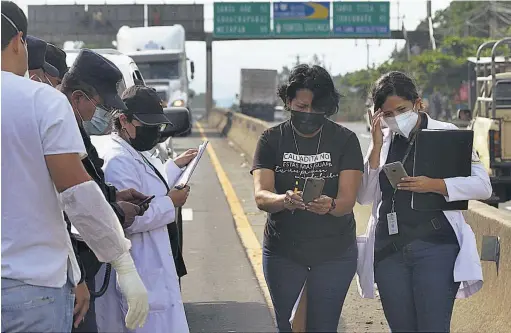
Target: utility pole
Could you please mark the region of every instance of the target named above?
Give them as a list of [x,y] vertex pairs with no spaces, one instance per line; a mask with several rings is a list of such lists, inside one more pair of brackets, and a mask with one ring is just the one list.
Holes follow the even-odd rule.
[[397,26],[400,27],[400,1],[398,0],[397,3]]
[[428,19],[430,17],[432,17],[432,4],[431,0],[427,0],[427,15]]
[[367,57],[367,69],[370,69],[370,45],[368,40],[366,40]]
[[489,12],[490,16],[489,25],[489,34],[492,39],[497,37],[498,31],[498,26],[496,9],[496,5],[495,0],[490,0],[489,3]]

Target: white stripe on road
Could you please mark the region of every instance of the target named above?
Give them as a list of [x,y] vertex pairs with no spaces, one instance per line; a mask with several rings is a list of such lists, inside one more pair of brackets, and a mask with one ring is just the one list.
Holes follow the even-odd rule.
[[364,133],[360,134],[360,136],[364,138],[369,138],[367,139],[371,138],[371,135]]
[[507,207],[503,207],[506,209],[510,211],[511,211],[511,206],[505,206]]
[[185,221],[192,221],[193,219],[193,209],[189,208],[183,208],[181,213],[182,215],[182,220]]

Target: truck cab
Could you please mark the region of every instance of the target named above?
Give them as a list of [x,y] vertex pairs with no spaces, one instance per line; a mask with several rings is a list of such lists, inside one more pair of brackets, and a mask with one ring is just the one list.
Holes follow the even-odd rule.
[[[167,107],[184,107],[190,109],[190,101],[193,97],[189,88],[190,80],[193,80],[195,70],[193,61],[189,60],[186,55],[185,44],[185,29],[180,25],[167,26],[138,27],[134,28],[124,26],[119,29],[116,42],[117,49],[132,58],[136,63],[145,81],[146,85],[154,88]],[[188,76],[188,63],[190,66],[190,79]]]
[[[511,58],[507,56],[497,56],[497,51],[501,50],[503,46],[511,47],[511,36],[500,40],[483,43],[479,48],[475,58],[468,59],[475,64],[475,87],[477,96],[475,102],[472,120],[468,128],[474,130],[474,138],[473,147],[480,159],[489,174],[493,189],[493,196],[485,202],[493,206],[511,200]],[[491,57],[481,57],[482,52],[491,48]]]

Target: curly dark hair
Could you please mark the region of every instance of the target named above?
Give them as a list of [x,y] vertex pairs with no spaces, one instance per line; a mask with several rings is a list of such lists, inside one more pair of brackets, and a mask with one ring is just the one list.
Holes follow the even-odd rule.
[[288,101],[294,99],[298,90],[303,89],[311,90],[313,94],[312,108],[316,111],[325,113],[326,116],[330,116],[338,112],[340,100],[341,96],[335,87],[332,79],[330,75],[323,67],[315,65],[310,66],[304,63],[293,68],[289,76],[287,83],[278,88],[277,94],[282,100],[289,110]]
[[412,78],[404,73],[397,71],[391,71],[381,76],[374,84],[371,90],[371,96],[374,107],[374,112],[381,108],[389,96],[398,96],[408,101],[415,103],[419,97],[418,89]]

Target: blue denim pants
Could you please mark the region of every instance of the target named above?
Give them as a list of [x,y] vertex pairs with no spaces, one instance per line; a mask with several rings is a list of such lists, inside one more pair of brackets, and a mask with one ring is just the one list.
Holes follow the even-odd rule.
[[387,257],[375,264],[375,278],[386,318],[392,332],[449,332],[452,313],[456,294],[460,284],[454,281],[453,273],[455,261],[459,251],[459,244],[435,244],[416,240],[405,246],[402,250]]
[[309,267],[295,262],[287,258],[270,253],[266,250],[263,251],[263,267],[266,281],[272,298],[279,332],[291,332],[291,326],[289,321],[293,307],[306,280],[307,282],[307,317],[306,322],[307,332],[336,332],[345,298],[351,282],[356,271],[358,250],[355,243],[339,258]]
[[73,288],[70,282],[66,283],[62,288],[53,288],[29,285],[17,280],[8,279],[2,278],[1,293],[2,291],[1,314],[1,320],[2,332],[71,332],[73,320],[74,299],[75,299]]

